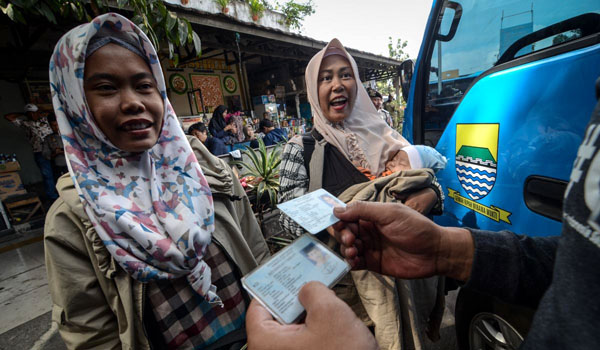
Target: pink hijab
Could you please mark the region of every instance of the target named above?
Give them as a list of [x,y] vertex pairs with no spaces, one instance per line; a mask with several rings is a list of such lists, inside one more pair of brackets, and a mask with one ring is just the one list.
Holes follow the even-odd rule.
[[[378,175],[385,170],[385,162],[392,158],[398,151],[411,144],[396,131],[388,126],[379,116],[360,80],[357,66],[355,61],[345,49],[338,39],[334,39],[311,59],[306,69],[305,75],[308,99],[312,109],[315,127],[328,143],[333,145],[350,161],[356,166],[361,166],[369,169],[372,174]],[[357,94],[351,114],[343,121],[343,125],[334,126],[325,117],[320,107],[318,95],[318,75],[322,60],[333,53],[346,57],[352,67],[357,85]]]

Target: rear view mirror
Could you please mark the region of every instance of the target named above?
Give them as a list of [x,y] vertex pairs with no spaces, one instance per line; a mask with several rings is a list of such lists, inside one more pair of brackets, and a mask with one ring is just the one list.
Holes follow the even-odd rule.
[[408,103],[408,97],[410,89],[410,84],[412,79],[414,68],[414,61],[410,59],[406,59],[408,60],[403,61],[399,68],[400,72],[400,80],[403,98]]

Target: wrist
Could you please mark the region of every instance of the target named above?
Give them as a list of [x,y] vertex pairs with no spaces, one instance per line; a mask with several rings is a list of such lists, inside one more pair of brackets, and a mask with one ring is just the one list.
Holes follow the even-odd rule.
[[440,244],[436,264],[436,270],[437,274],[444,275],[460,281],[467,281],[470,277],[474,255],[474,242],[471,233],[467,229],[454,227],[440,227]]

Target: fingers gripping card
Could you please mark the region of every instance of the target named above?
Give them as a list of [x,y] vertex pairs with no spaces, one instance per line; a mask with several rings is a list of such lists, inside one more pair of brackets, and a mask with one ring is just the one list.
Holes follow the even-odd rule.
[[298,299],[298,292],[304,284],[313,281],[318,281],[331,288],[351,269],[349,265],[321,242],[308,235],[303,235],[269,259],[266,263],[256,268],[242,279],[242,284],[246,290],[264,306],[268,309],[275,319],[284,324],[294,323],[299,320],[304,310]]
[[279,209],[304,228],[304,229],[312,234],[316,234],[339,221],[333,214],[333,208],[339,206],[345,208],[346,204],[335,197],[324,189],[319,189],[297,198],[277,205]]

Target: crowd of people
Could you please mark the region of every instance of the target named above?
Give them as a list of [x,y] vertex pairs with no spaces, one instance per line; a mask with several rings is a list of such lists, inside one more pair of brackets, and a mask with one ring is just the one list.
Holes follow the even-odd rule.
[[287,142],[288,137],[287,132],[280,128],[275,127],[268,112],[264,113],[262,119],[254,118],[251,123],[244,123],[239,116],[228,114],[227,107],[221,105],[216,107],[208,124],[208,128],[203,122],[198,122],[190,126],[187,131],[188,135],[195,136],[209,149],[212,154],[217,156],[226,154],[231,150],[226,146],[241,143],[252,148],[259,148],[259,138],[264,142],[265,146],[270,146],[280,144]]
[[[585,179],[596,176],[589,162],[575,162],[578,174],[569,185],[565,205],[566,219],[561,237],[532,238],[505,231],[499,233],[435,225],[430,216],[443,212],[444,194],[434,174],[446,166],[446,159],[431,147],[412,145],[395,130],[388,114],[381,112],[382,95],[362,88],[355,60],[335,38],[313,57],[305,70],[306,88],[315,123],[311,132],[290,139],[267,118],[258,121],[258,130],[228,115],[226,106],[217,106],[208,125],[195,123],[185,136],[167,96],[164,77],[154,47],[141,29],[121,15],[108,13],[67,32],[58,42],[50,63],[50,81],[57,88],[53,97],[55,116],[41,117],[36,106],[27,105],[24,116],[9,114],[5,118],[26,129],[51,199],[58,197],[47,215],[44,240],[48,281],[59,331],[68,348],[174,349],[179,348],[232,349],[274,349],[418,349],[424,335],[436,341],[443,311],[443,285],[445,276],[463,282],[464,286],[510,301],[539,307],[524,349],[570,348],[587,349],[600,348],[600,337],[595,333],[600,306],[597,296],[600,286],[595,268],[600,261],[598,195]],[[320,283],[309,283],[300,290],[299,299],[308,314],[301,324],[280,325],[260,303],[250,300],[239,279],[269,257],[269,250],[243,188],[228,164],[218,156],[233,142],[256,142],[259,131],[266,146],[285,142],[280,169],[279,203],[322,188],[350,205],[333,211],[341,221],[316,236],[339,252],[354,268],[331,292]],[[303,235],[305,230],[282,213],[279,223],[291,235]],[[598,106],[589,127],[596,129],[600,112]],[[597,137],[586,146],[595,155]]]

